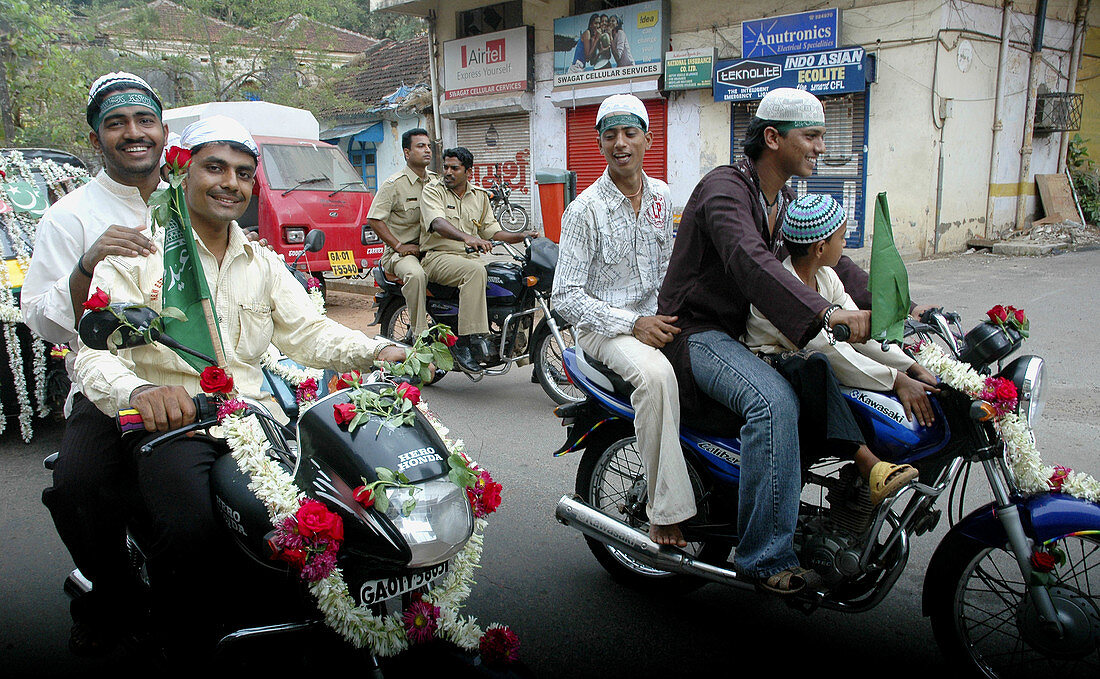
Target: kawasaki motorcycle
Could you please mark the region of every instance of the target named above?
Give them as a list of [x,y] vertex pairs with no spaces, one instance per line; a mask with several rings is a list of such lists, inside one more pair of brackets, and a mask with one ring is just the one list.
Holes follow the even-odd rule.
[[[801,564],[822,575],[823,587],[788,597],[791,604],[808,612],[821,608],[850,612],[866,611],[884,600],[908,563],[911,541],[929,533],[943,520],[945,503],[951,526],[930,559],[921,600],[941,649],[952,662],[984,677],[1036,676],[1036,670],[1054,670],[1051,676],[1100,677],[1100,504],[1050,489],[1043,478],[1041,488],[1029,487],[1008,455],[1007,432],[990,403],[944,384],[933,400],[935,423],[927,428],[907,419],[902,404],[892,395],[845,387],[845,396],[872,450],[885,461],[912,464],[921,476],[875,508],[853,462],[828,459],[806,467],[795,545]],[[597,560],[618,581],[640,589],[685,591],[708,582],[749,589],[755,585],[735,572],[731,552],[737,548],[737,505],[740,453],[736,422],[694,422],[686,412],[680,436],[699,513],[681,526],[689,545],[683,549],[658,545],[649,539],[643,462],[636,448],[629,385],[576,347],[565,352],[565,370],[586,400],[560,406],[554,411],[568,427],[568,438],[557,454],[582,450],[574,494],[562,497],[555,508],[558,521],[581,532]],[[1002,365],[1023,343],[1017,332],[985,322],[964,335],[957,315],[934,310],[907,324],[907,342],[934,342],[946,355],[972,367],[983,378],[996,375],[1012,382],[1018,392],[1016,415],[1033,426],[1043,408],[1043,359],[1024,355]],[[972,470],[984,474],[993,501],[955,520],[950,507],[961,507]]]

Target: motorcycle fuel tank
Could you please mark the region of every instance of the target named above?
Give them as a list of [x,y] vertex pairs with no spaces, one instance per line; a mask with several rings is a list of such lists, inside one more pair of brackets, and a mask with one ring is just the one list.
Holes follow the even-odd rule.
[[892,462],[909,462],[928,456],[942,449],[950,437],[950,431],[942,408],[935,398],[931,399],[935,420],[930,427],[923,427],[915,419],[909,420],[901,403],[893,394],[876,392],[862,389],[844,387],[843,391],[851,409],[865,436],[867,444],[881,459]]

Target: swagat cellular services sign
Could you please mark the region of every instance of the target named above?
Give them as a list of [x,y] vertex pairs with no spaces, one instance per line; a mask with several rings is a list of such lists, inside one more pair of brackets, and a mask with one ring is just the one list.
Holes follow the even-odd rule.
[[862,47],[849,47],[831,51],[720,61],[716,65],[713,87],[714,101],[720,102],[759,100],[774,88],[787,87],[806,90],[818,96],[863,91],[868,83],[873,81],[872,63]]
[[742,22],[742,58],[783,55],[835,49],[839,46],[840,10],[833,8],[765,18]]

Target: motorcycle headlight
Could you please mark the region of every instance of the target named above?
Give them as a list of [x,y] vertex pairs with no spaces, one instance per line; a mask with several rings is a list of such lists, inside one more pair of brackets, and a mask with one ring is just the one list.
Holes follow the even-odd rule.
[[445,477],[416,485],[417,489],[414,493],[407,488],[388,488],[387,493],[389,500],[386,515],[407,541],[412,553],[409,567],[421,567],[434,565],[447,560],[460,551],[473,532],[474,522],[473,512],[464,490]]
[[1044,361],[1039,356],[1024,356],[1014,359],[999,375],[1012,381],[1016,386],[1018,398],[1017,414],[1024,418],[1028,425],[1033,427],[1039,418],[1045,403],[1045,396],[1043,392],[1044,382]]

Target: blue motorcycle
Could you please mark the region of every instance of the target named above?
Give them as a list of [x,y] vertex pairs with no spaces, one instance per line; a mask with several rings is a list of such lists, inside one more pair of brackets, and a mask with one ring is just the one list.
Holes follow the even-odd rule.
[[[881,459],[916,466],[921,476],[875,508],[853,462],[828,458],[806,466],[795,546],[802,564],[817,571],[825,581],[820,590],[791,596],[791,604],[809,612],[821,608],[852,612],[866,611],[882,601],[901,575],[909,556],[911,539],[933,531],[945,512],[936,505],[947,490],[949,529],[930,560],[923,590],[923,610],[946,657],[985,677],[1034,676],[1036,667],[1056,669],[1060,676],[1100,676],[1100,505],[1059,492],[1024,493],[1005,456],[1006,445],[986,403],[945,385],[934,399],[935,423],[928,428],[907,420],[902,404],[892,395],[845,387],[845,396],[871,448]],[[569,379],[587,398],[554,410],[568,428],[567,440],[555,455],[582,450],[574,495],[562,497],[555,510],[558,521],[581,532],[600,564],[618,581],[641,590],[688,591],[709,581],[746,589],[754,586],[734,570],[731,553],[737,546],[737,504],[740,452],[736,423],[714,418],[699,423],[685,413],[680,436],[699,513],[681,527],[689,544],[685,549],[657,545],[648,536],[644,466],[635,441],[629,384],[577,348],[566,350],[563,363]],[[1039,356],[1021,356],[1002,367],[1002,362],[1022,345],[1021,336],[985,322],[963,335],[957,315],[935,310],[907,324],[907,341],[931,341],[984,376],[994,375],[1013,381],[1018,391],[1018,415],[1031,426],[1042,411],[1043,361]],[[956,520],[949,508],[962,506],[969,469],[977,463],[985,473],[993,501]]]

